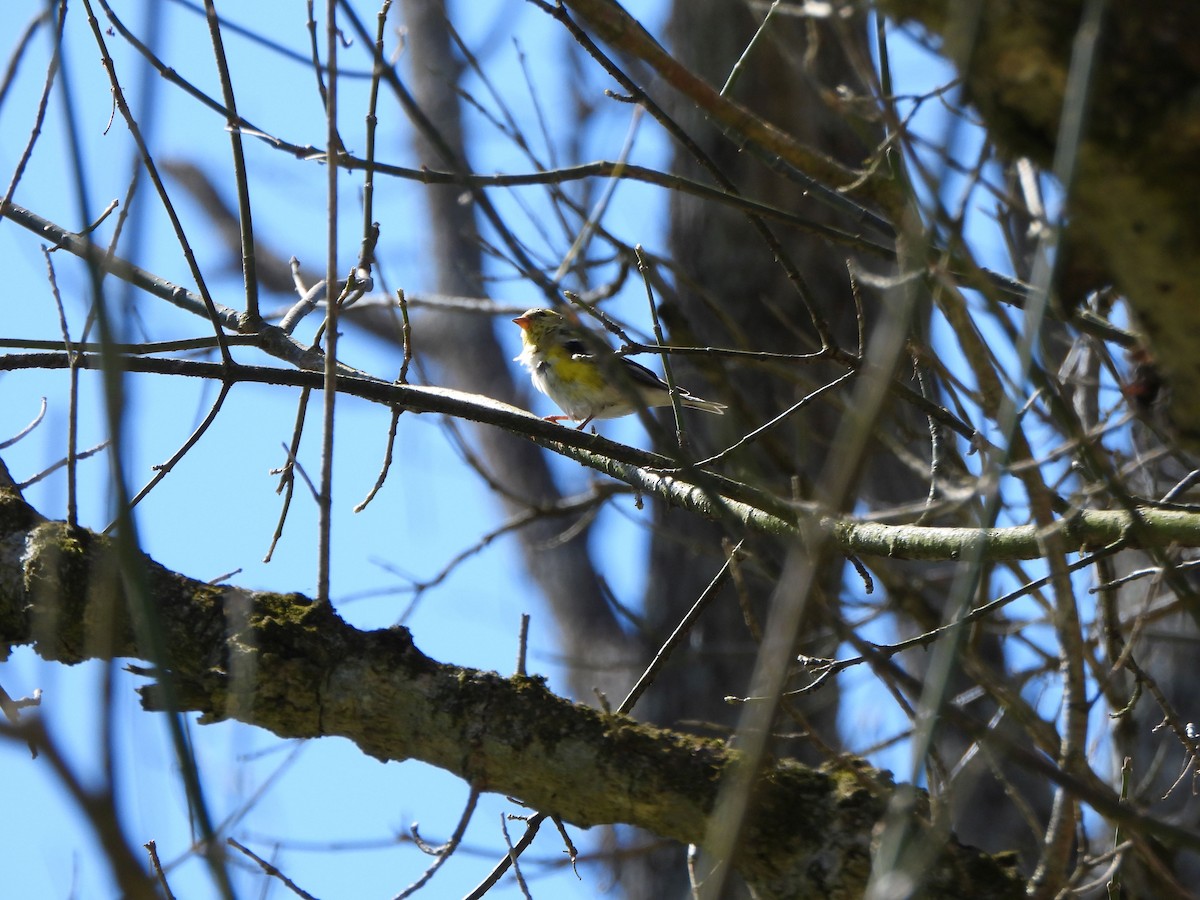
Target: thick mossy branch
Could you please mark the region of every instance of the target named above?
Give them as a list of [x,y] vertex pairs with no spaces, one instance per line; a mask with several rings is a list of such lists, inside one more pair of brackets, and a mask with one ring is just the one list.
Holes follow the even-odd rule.
[[[172,695],[184,709],[200,711],[204,722],[237,719],[288,738],[345,737],[371,756],[385,760],[418,759],[454,773],[481,789],[509,794],[579,826],[625,822],[682,842],[700,843],[721,782],[739,762],[738,754],[720,742],[657,728],[570,702],[549,692],[540,680],[471,670],[437,662],[420,653],[403,627],[366,632],[348,626],[333,609],[305,597],[217,587],[178,575],[144,557],[150,603],[156,604],[169,671],[149,671],[159,682],[142,689],[146,708],[161,709],[168,694],[161,685],[169,677]],[[145,659],[110,539],[39,517],[12,488],[0,486],[0,653],[30,643],[43,657],[69,664],[92,658]],[[872,830],[884,813],[891,789],[888,775],[868,769],[816,770],[783,760],[764,772],[736,867],[763,897],[860,896],[869,874]],[[926,897],[1018,897],[1020,882],[1005,864],[951,841],[941,851]]]

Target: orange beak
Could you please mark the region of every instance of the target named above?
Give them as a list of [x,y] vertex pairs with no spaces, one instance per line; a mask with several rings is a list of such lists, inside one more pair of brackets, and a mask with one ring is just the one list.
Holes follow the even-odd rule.
[[512,319],[511,321],[519,326],[523,330],[527,331],[530,324],[530,320],[528,316],[522,316]]

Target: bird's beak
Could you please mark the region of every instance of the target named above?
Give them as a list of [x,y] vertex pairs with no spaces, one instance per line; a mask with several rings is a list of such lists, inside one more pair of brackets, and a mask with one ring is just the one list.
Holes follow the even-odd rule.
[[519,326],[522,330],[527,331],[530,325],[530,317],[523,315],[513,319],[511,321]]

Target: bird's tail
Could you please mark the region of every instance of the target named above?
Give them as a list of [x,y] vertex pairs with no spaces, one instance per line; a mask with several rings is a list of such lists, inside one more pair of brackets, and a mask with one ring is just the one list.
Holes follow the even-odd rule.
[[726,404],[711,401],[696,397],[689,394],[684,394],[681,398],[682,404],[687,407],[697,409],[716,414],[723,414],[727,408]]

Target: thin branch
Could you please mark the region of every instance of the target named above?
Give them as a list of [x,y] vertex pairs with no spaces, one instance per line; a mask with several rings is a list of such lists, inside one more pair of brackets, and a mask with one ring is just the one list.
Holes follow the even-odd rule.
[[83,0],[94,38],[101,53],[102,62],[111,84],[114,100],[139,151],[143,163],[157,192],[160,202],[170,221],[175,235],[196,285],[207,316],[212,324],[224,365],[231,369],[234,364],[224,340],[223,324],[179,218],[169,197],[139,126],[128,106],[118,80],[115,65],[109,53],[104,36],[91,5],[91,0]]
[[674,649],[687,637],[688,633],[723,585],[742,546],[741,541],[728,552],[725,562],[692,606],[679,622],[672,633],[656,654],[654,658],[617,709],[618,713],[629,714],[647,688],[652,684],[657,674],[666,663]]
[[[324,366],[320,489],[318,495],[317,600],[328,604],[330,596],[332,549],[332,482],[334,463],[334,433],[338,374],[337,364],[338,316],[344,297],[335,298],[330,294],[330,302],[326,304],[325,333],[325,362]],[[336,16],[338,0],[326,0],[326,48],[329,84],[322,92],[325,105],[327,159],[326,200],[326,285],[335,285],[338,273],[338,169],[335,163],[342,146],[337,126],[338,99],[337,54],[339,39]],[[322,72],[317,66],[318,82]],[[352,275],[346,287],[349,292]]]
[[247,323],[251,328],[259,319],[258,284],[252,216],[245,160],[232,81],[230,75],[221,33],[221,29],[213,0],[203,1],[225,106],[229,113],[227,123],[230,136],[233,159],[233,167],[238,198],[238,207],[242,256],[242,266],[246,296],[246,307]]
[[255,862],[267,876],[276,879],[293,893],[305,900],[317,900],[317,898],[302,889],[274,865],[256,854],[232,837],[228,837],[225,843],[234,848]]
[[437,859],[420,877],[396,896],[394,900],[402,900],[411,896],[424,887],[460,845],[466,829],[475,811],[480,793],[478,788],[472,787],[463,811],[451,836],[444,846],[437,851]]

